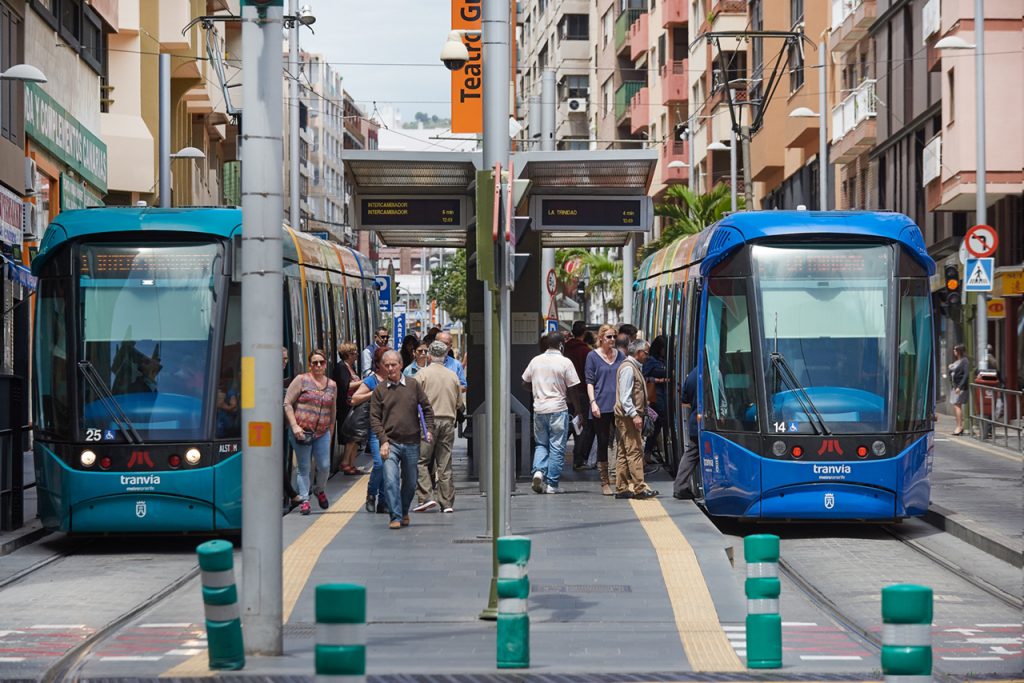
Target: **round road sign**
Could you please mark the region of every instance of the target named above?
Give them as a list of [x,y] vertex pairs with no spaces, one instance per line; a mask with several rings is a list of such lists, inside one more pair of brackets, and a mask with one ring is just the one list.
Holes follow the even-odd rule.
[[557,281],[556,274],[554,269],[549,269],[549,270],[546,276],[546,284],[548,293],[553,296],[555,295],[557,286]]
[[973,257],[980,258],[990,257],[995,253],[998,243],[998,237],[995,229],[990,226],[981,224],[974,226],[968,230],[965,236],[964,241],[967,250]]

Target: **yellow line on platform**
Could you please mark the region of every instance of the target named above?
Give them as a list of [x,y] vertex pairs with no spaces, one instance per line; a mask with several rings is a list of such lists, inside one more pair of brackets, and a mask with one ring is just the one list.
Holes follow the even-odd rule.
[[[331,505],[326,514],[317,515],[316,521],[285,549],[282,561],[283,569],[283,623],[287,623],[310,576],[323,551],[363,506],[366,494],[365,475],[352,479],[349,489]],[[208,668],[208,653],[204,652],[192,657],[163,673],[160,677],[215,677],[218,673]]]
[[692,547],[658,500],[631,501],[632,507],[655,549],[675,617],[675,621],[687,659],[693,671],[739,672],[746,671],[719,624],[716,610]]

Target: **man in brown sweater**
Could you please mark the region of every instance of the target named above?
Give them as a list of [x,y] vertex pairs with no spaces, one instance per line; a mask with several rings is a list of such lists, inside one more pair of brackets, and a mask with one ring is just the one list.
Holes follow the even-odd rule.
[[383,490],[390,512],[389,528],[396,529],[410,525],[409,511],[416,487],[420,440],[432,441],[435,428],[433,412],[429,401],[421,386],[414,379],[403,376],[401,356],[395,351],[387,351],[381,361],[386,381],[379,384],[371,396],[370,425],[380,442],[380,452],[383,463]]

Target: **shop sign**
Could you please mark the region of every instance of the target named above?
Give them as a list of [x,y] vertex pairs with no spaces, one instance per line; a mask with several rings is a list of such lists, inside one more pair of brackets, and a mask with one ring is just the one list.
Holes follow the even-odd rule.
[[35,83],[25,83],[25,129],[27,135],[101,191],[107,192],[107,149],[105,143],[83,126]]
[[991,298],[986,300],[987,312],[988,319],[1004,319],[1006,314],[1005,301],[1003,298]]
[[12,246],[20,246],[22,242],[22,223],[23,207],[22,198],[5,187],[0,186],[0,240]]
[[1001,280],[1001,291],[1004,296],[1019,296],[1024,295],[1024,270],[1019,270],[1015,271],[1005,271],[997,274],[997,280]]
[[78,181],[68,174],[62,172],[60,176],[60,211],[88,208],[105,205],[103,201],[98,195],[91,191],[86,184]]

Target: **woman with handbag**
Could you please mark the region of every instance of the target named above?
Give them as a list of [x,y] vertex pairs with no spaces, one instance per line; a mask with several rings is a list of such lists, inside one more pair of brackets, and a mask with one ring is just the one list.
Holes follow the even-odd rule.
[[[385,381],[381,361],[384,354],[391,350],[388,346],[382,346],[375,351],[372,361],[373,372],[365,378],[359,388],[353,395],[351,400],[353,416],[357,411],[362,411],[365,415],[365,424],[360,425],[364,434],[368,434],[368,443],[373,461],[373,465],[369,481],[365,509],[369,512],[386,513],[387,509],[382,493],[383,471],[383,461],[381,457],[379,440],[376,434],[369,428],[369,406],[373,391],[379,383]],[[360,445],[366,437],[359,441]]]
[[[355,371],[354,364],[358,356],[358,349],[354,343],[343,343],[339,349],[340,360],[335,369],[335,380],[338,386],[337,443],[344,446],[340,470],[346,475],[355,475],[361,472],[354,466],[360,444],[365,443],[365,434],[368,428],[368,410],[353,411],[352,397],[364,381]],[[360,433],[358,427],[364,422]]]
[[[291,430],[290,439],[296,454],[298,465],[298,494],[301,499],[300,514],[310,515],[309,495],[310,491],[310,457],[315,457],[317,469],[326,477],[330,469],[331,427],[335,424],[337,403],[337,384],[326,375],[326,354],[320,350],[314,350],[310,357],[310,371],[299,375],[291,382],[285,395],[284,410]],[[321,485],[315,493],[321,508],[326,510],[329,505],[327,496]]]

